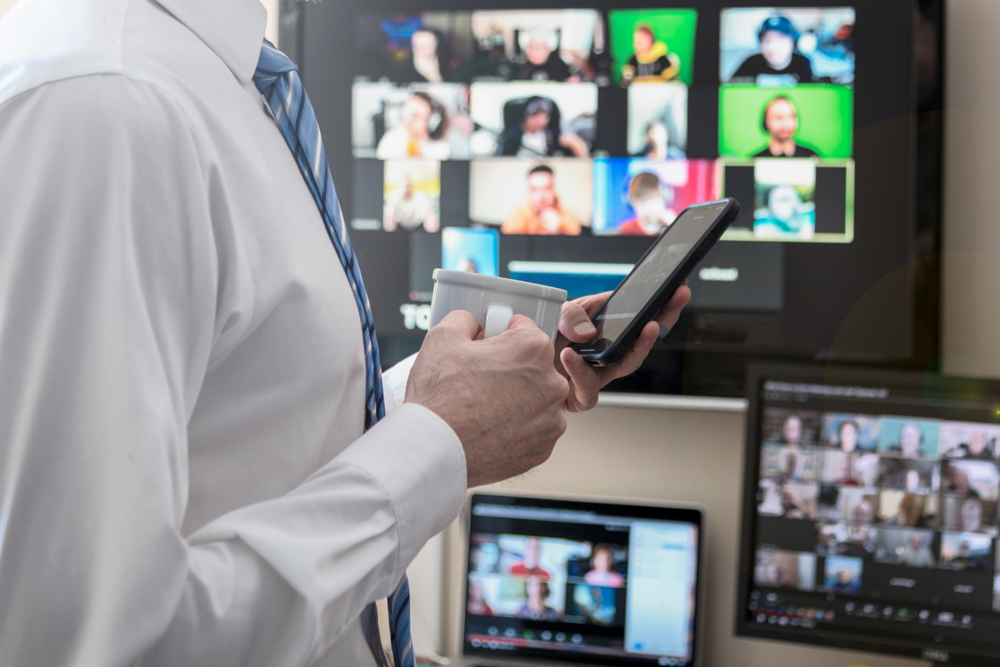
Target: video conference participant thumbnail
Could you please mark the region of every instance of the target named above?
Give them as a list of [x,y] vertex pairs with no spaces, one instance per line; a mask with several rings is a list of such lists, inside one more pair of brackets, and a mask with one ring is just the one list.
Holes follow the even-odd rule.
[[821,556],[846,556],[858,558],[870,558],[876,549],[875,542],[876,529],[870,525],[841,521],[841,522],[817,525],[817,554]]
[[768,159],[756,161],[755,167],[755,203],[753,228],[755,237],[780,240],[811,240],[815,233],[815,217],[816,163],[811,160],[780,160]]
[[357,24],[358,74],[377,80],[386,79],[398,83],[428,82],[433,83],[470,81],[474,71],[473,63],[475,53],[471,32],[455,27],[469,24],[469,12],[424,12],[416,15],[397,14],[389,15],[364,14],[359,16]]
[[816,521],[819,517],[820,486],[814,482],[786,482],[780,479],[762,479],[760,483],[760,495],[761,499],[758,506],[758,513],[765,516],[808,521]]
[[825,484],[847,486],[873,487],[877,485],[880,472],[880,458],[875,454],[859,452],[847,453],[840,449],[825,448],[818,452],[821,460],[820,475],[820,481]]
[[682,84],[669,83],[665,84],[636,86],[628,88],[628,156],[652,159],[682,159],[686,157],[688,125],[688,87]]
[[393,160],[385,162],[384,189],[383,229],[390,232],[400,228],[410,231],[420,228],[427,232],[437,232],[440,228],[440,162],[427,160]]
[[984,573],[989,572],[992,566],[993,556],[993,540],[989,535],[969,533],[942,532],[941,537],[940,560],[939,567],[943,569]]
[[885,527],[878,530],[875,558],[877,562],[914,568],[934,568],[938,561],[936,556],[937,548],[937,535],[933,530],[910,528],[893,528]]
[[609,12],[610,44],[613,62],[612,75],[612,85],[628,86],[634,83],[660,83],[676,80],[690,86],[693,80],[695,35],[697,26],[697,11],[692,9],[673,9],[669,10],[613,10]]
[[745,214],[731,226],[723,238],[727,240],[745,240],[824,243],[850,243],[854,238],[854,163],[850,160],[838,162],[809,159],[769,159],[759,158],[751,161],[722,161],[720,181],[725,196],[752,203],[745,206]]
[[1000,426],[983,424],[952,422],[942,422],[940,428],[940,453],[942,457],[949,458],[991,461],[996,461],[1000,452]]
[[912,492],[893,490],[884,490],[879,493],[877,517],[881,525],[890,526],[929,528],[936,528],[939,505],[937,496],[931,495],[918,495]]
[[939,422],[932,420],[913,419],[902,417],[887,417],[882,417],[878,447],[879,454],[912,459],[938,459],[938,444]]
[[847,521],[862,524],[871,524],[876,522],[879,501],[878,494],[878,489],[848,486],[824,485],[819,489],[817,517],[820,521]]
[[483,275],[499,276],[499,236],[497,230],[454,227],[447,227],[442,232],[442,269],[456,270]]
[[720,81],[732,83],[751,83],[772,88],[812,83],[853,84],[855,65],[852,37],[855,20],[855,9],[846,8],[808,9],[741,8],[724,10],[722,14],[720,48]]
[[542,161],[498,158],[472,161],[470,169],[470,218],[474,223],[499,227],[503,234],[560,235],[578,236],[584,227],[590,227],[592,212],[592,166],[590,160],[558,160]]
[[604,235],[643,236],[655,236],[674,221],[679,213],[690,205],[718,198],[718,167],[712,160],[656,160],[621,158],[600,158],[594,161],[594,233]]
[[947,496],[942,499],[941,526],[943,530],[982,533],[996,537],[998,533],[998,505],[996,501],[990,501],[971,496],[962,497],[952,496]]
[[834,594],[856,596],[861,593],[863,565],[863,560],[857,557],[841,556],[828,556],[824,561],[823,584],[820,589]]
[[764,546],[757,550],[754,574],[754,582],[761,586],[790,588],[802,591],[812,591],[816,589],[817,558],[815,553],[780,550],[769,546]]
[[822,414],[822,442],[825,446],[838,448],[846,453],[863,452],[874,452],[876,449],[880,424],[878,418],[868,415],[848,413],[835,413],[831,412]]
[[477,11],[471,14],[471,31],[476,50],[476,61],[482,63],[477,69],[475,80],[499,79],[513,81],[560,82],[577,83],[583,81],[606,85],[609,79],[606,32],[600,12],[590,9],[562,10]]
[[816,151],[799,143],[797,137],[799,126],[798,110],[790,98],[783,96],[778,96],[771,100],[764,109],[761,126],[767,133],[769,137],[769,144],[753,157],[759,158],[810,158],[817,157]]
[[399,86],[389,83],[356,82],[353,86],[352,113],[352,140],[355,158],[376,157],[380,159],[421,159],[441,160],[469,158],[472,123],[468,114],[468,87],[457,84],[415,84],[408,86]]
[[943,462],[942,469],[942,477],[941,486],[944,496],[963,498],[968,497],[978,498],[985,501],[996,501],[1000,492],[1000,474],[995,463],[985,461],[948,459]]
[[502,534],[473,536],[472,568],[469,577],[467,608],[470,613],[487,616],[505,616],[534,621],[571,623],[621,627],[625,624],[623,598],[627,569],[627,546],[623,544],[597,543],[546,537]]
[[779,91],[753,86],[731,84],[720,87],[720,155],[727,157],[746,158],[778,157],[785,158],[817,157],[823,159],[850,158],[853,150],[853,89],[844,86],[818,85],[799,86]]
[[881,458],[879,479],[878,484],[882,489],[892,489],[921,494],[936,494],[940,487],[940,464],[934,461],[897,458],[885,456]]
[[819,413],[814,411],[796,411],[772,408],[765,411],[762,426],[764,443],[761,453],[760,484],[761,498],[757,511],[762,515],[791,519],[815,521],[818,517],[819,487],[817,480],[819,474],[820,460],[817,444],[819,425]]
[[471,116],[477,128],[472,140],[472,151],[475,156],[504,156],[528,158],[566,157],[588,157],[596,137],[597,101],[597,87],[592,84],[530,84],[474,83],[471,89]]

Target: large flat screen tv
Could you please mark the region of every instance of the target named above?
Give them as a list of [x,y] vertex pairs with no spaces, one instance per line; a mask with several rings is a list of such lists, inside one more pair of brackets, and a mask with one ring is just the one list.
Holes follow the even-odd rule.
[[563,287],[572,297],[613,288],[660,230],[690,204],[730,195],[741,202],[744,214],[690,279],[695,298],[679,324],[660,342],[643,370],[615,385],[618,391],[740,396],[745,363],[753,359],[829,360],[882,365],[926,366],[937,356],[937,265],[940,186],[941,0],[862,0],[782,6],[716,0],[682,3],[597,3],[428,0],[340,0],[335,2],[283,4],[281,47],[297,60],[320,122],[333,175],[370,295],[384,362],[388,365],[417,350],[427,327],[433,268],[464,269]]
[[738,635],[908,655],[954,665],[1000,665],[1000,550],[996,547],[1000,526],[1000,384],[921,373],[816,366],[752,366],[748,376],[749,408],[746,439],[746,469],[736,624]]

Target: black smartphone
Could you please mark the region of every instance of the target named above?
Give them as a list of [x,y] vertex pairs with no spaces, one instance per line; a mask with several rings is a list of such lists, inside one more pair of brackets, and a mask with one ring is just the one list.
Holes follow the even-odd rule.
[[740,207],[735,199],[730,198],[687,207],[657,239],[636,264],[592,319],[597,329],[596,337],[585,343],[571,345],[582,357],[594,366],[605,366],[617,362],[632,345],[644,327],[661,309],[738,216]]

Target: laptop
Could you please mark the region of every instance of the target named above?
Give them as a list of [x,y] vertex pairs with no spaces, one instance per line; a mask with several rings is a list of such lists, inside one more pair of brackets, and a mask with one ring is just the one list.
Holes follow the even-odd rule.
[[702,508],[620,499],[475,493],[467,503],[467,537],[461,665],[493,667],[500,665],[525,666],[583,665],[670,667],[695,667],[701,663],[699,642],[701,601],[704,575],[704,520]]

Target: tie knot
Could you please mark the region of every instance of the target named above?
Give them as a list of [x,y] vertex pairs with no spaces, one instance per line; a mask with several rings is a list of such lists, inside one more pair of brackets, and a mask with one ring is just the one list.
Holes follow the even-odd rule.
[[269,41],[265,39],[261,49],[257,67],[253,77],[254,82],[259,91],[266,95],[269,88],[280,78],[289,72],[297,70],[297,66],[283,53],[274,47]]

